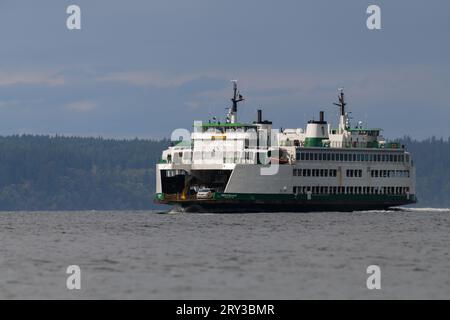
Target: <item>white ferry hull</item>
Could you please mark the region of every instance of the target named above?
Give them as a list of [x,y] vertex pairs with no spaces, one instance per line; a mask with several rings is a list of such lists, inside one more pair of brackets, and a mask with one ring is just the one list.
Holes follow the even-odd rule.
[[[416,203],[415,190],[415,170],[409,164],[401,163],[388,164],[364,163],[324,163],[313,162],[298,162],[294,165],[280,165],[271,174],[267,174],[267,166],[255,165],[236,164],[230,172],[228,180],[223,190],[215,193],[212,199],[197,199],[195,195],[185,194],[181,192],[168,194],[163,192],[162,179],[158,178],[158,192],[155,202],[162,204],[175,205],[188,212],[296,212],[319,211],[349,211],[386,209],[398,206]],[[389,170],[393,172],[410,172],[408,177],[375,178],[371,176],[372,170]],[[321,172],[336,170],[336,176],[324,176],[318,177],[293,175],[294,170],[317,170]],[[158,166],[157,175],[164,175],[164,170],[173,170],[179,166],[163,164]],[[348,169],[362,171],[361,177],[353,178],[345,177]],[[194,171],[183,165],[187,173],[193,175],[202,170],[197,166]],[[185,177],[179,176],[183,181]]]
[[187,211],[214,212],[283,212],[376,210],[416,203],[415,170],[411,156],[404,147],[395,142],[387,143],[380,134],[381,129],[363,127],[361,122],[352,126],[346,107],[343,90],[339,90],[338,103],[334,103],[340,110],[339,124],[334,129],[325,119],[324,112],[320,111],[319,120],[309,120],[305,129],[299,128],[279,130],[272,129],[272,121],[262,120],[262,111],[258,110],[257,119],[252,123],[237,123],[237,103],[243,100],[234,81],[232,104],[225,122],[214,119],[207,122],[196,122],[189,140],[179,142],[164,150],[156,172],[156,203],[175,205]]

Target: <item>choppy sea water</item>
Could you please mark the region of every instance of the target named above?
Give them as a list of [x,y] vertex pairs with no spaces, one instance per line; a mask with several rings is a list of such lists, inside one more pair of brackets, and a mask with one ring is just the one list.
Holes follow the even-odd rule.
[[[317,213],[199,214],[120,211],[110,212],[89,211],[77,212],[0,212],[0,299],[135,299],[382,299],[450,299],[450,209],[404,209],[400,211],[379,211],[344,213],[333,212]],[[77,264],[81,269],[81,290],[67,290],[66,285],[66,267]],[[377,264],[381,269],[381,290],[368,290],[366,286],[366,267]]]

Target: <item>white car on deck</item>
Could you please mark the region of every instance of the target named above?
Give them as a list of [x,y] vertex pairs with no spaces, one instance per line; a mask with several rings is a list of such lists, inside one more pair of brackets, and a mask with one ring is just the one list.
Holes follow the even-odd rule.
[[197,199],[210,199],[212,198],[215,191],[214,189],[206,188],[200,188],[197,193]]

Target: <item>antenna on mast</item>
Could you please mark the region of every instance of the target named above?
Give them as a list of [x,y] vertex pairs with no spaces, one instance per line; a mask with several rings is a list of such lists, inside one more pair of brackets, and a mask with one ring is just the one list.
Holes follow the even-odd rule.
[[231,98],[232,104],[232,106],[230,112],[229,111],[230,121],[231,123],[235,123],[237,119],[237,104],[242,101],[244,100],[244,98],[240,93],[237,88],[237,80],[231,80],[231,81],[233,84],[233,98]]
[[345,103],[344,94],[343,89],[344,91],[344,88],[340,88],[338,89],[339,93],[338,98],[339,102],[337,103],[332,103],[335,105],[340,107],[340,114],[341,116],[345,116],[345,107],[347,103]]
[[341,134],[345,132],[349,127],[349,117],[350,119],[349,113],[346,113],[345,110],[346,103],[344,97],[344,91],[343,93],[344,88],[339,88],[338,91],[339,91],[338,98],[339,103],[332,103],[335,105],[339,107],[340,108],[339,127],[339,133]]

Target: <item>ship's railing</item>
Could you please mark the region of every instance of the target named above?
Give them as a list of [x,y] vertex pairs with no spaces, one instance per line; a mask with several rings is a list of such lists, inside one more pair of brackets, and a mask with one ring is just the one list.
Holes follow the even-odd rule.
[[331,141],[329,143],[329,147],[334,148],[380,148],[380,144],[376,141],[372,142],[357,142],[355,141],[351,142]]
[[[395,142],[383,143],[379,143],[378,141],[360,142],[355,142],[357,141],[352,142],[330,141],[323,142],[322,147],[327,148],[366,148],[389,149],[402,149],[405,147],[400,144]],[[304,147],[304,141],[297,142],[299,141],[292,141],[280,141],[279,145],[282,147],[291,147],[289,146]]]
[[350,142],[331,141],[327,143],[327,146],[331,148],[349,148],[347,149],[356,148],[364,148],[385,149],[404,149],[404,145],[395,142],[383,143],[379,143],[378,141],[366,142],[354,142],[356,141]]
[[[276,161],[277,157],[271,157],[267,158],[267,154],[261,153],[258,160],[257,156],[255,155],[251,158],[240,157],[236,158],[226,158],[226,157],[218,159],[201,158],[195,159],[181,159],[181,158],[173,160],[169,160],[167,161],[163,160],[158,162],[160,164],[190,165],[209,165],[232,164],[268,164],[272,161]],[[293,155],[289,156],[285,159],[289,162],[294,162],[295,156]],[[284,164],[284,162],[280,162],[280,164]]]

